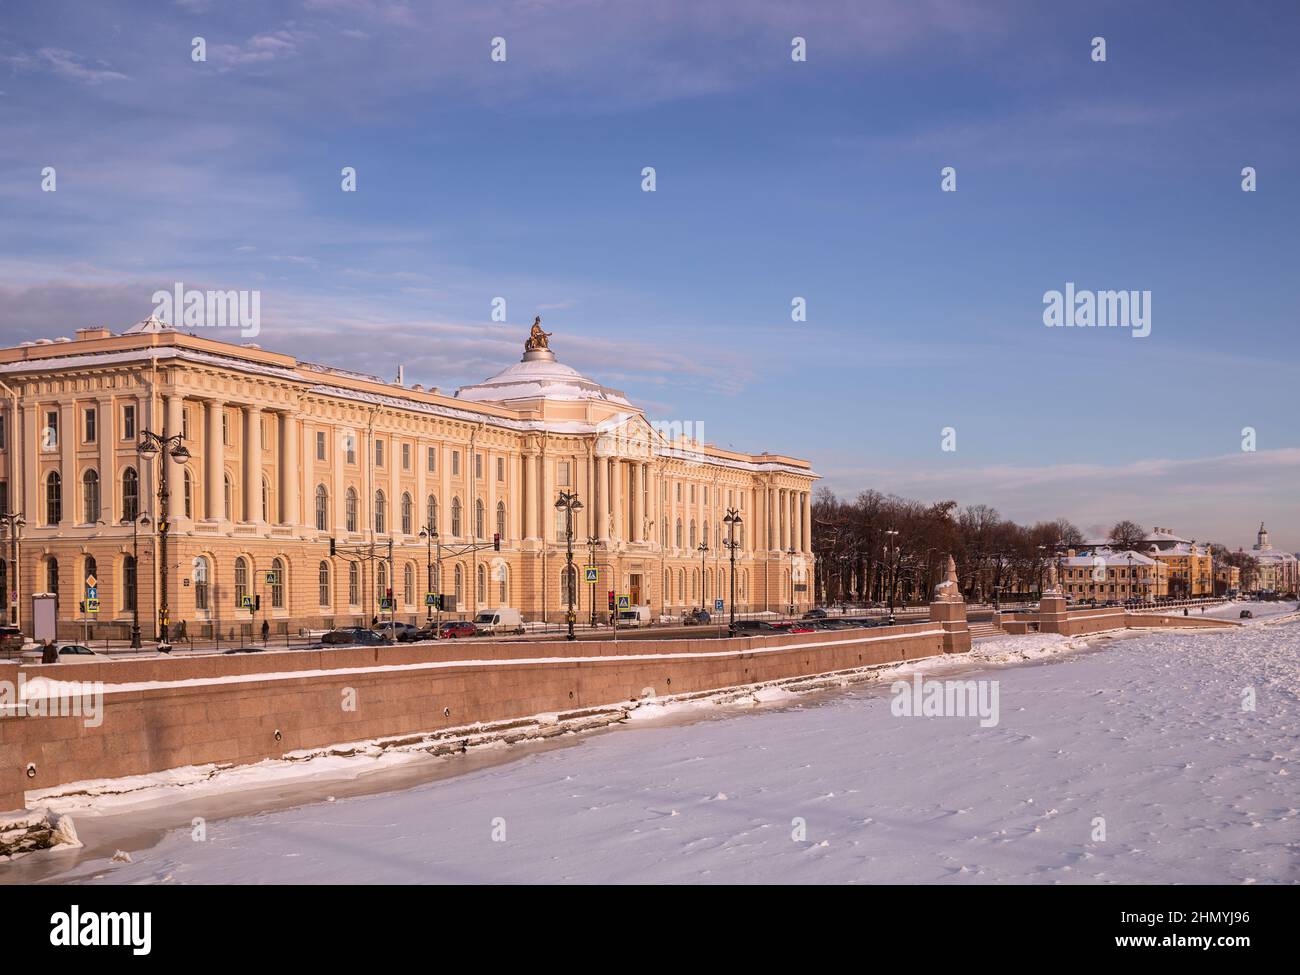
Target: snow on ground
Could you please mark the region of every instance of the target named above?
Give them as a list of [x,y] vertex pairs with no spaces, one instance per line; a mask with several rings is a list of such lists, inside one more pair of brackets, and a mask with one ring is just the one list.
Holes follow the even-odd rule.
[[[1255,621],[1296,613],[1298,608],[1296,601],[1258,602],[1248,601],[1231,601],[1207,610],[1203,615],[1218,618],[1237,620],[1242,609],[1251,611]],[[1200,615],[1197,610],[1192,610],[1190,615]]]
[[[88,860],[60,877],[104,882],[293,883],[447,882],[847,882],[1212,883],[1297,882],[1297,791],[1291,765],[1300,753],[1297,699],[1298,622],[1216,631],[1176,631],[1094,642],[1095,652],[1060,654],[1080,643],[1049,635],[989,641],[955,667],[922,662],[927,679],[987,679],[999,682],[999,722],[983,729],[975,717],[895,717],[888,683],[779,700],[747,710],[716,708],[700,722],[646,721],[504,764],[404,790],[209,822],[206,842],[195,842],[189,829],[170,832],[154,847],[131,851],[134,863]],[[1255,711],[1242,709],[1247,692],[1255,695]]]

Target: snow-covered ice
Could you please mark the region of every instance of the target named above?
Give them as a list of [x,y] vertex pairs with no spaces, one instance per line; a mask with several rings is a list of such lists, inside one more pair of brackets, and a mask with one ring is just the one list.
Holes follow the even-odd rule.
[[894,717],[888,681],[810,695],[771,694],[748,706],[692,707],[689,724],[678,713],[574,740],[576,744],[412,788],[209,822],[202,843],[187,829],[167,833],[156,846],[130,850],[132,863],[88,860],[60,877],[114,883],[624,882],[1293,883],[1297,881],[1297,775],[1289,770],[1298,753],[1297,678],[1300,622],[1217,630],[1153,632],[1090,643],[1045,634],[981,642],[970,659],[920,662],[926,676],[1000,681],[1000,721],[984,729],[976,718]]

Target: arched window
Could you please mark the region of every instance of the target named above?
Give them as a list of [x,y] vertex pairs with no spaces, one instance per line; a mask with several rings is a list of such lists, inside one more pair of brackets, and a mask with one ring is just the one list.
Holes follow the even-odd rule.
[[83,475],[83,523],[92,524],[99,520],[100,507],[99,474],[93,469],[87,469]]
[[232,519],[233,505],[233,488],[231,476],[226,472],[223,481],[223,495],[224,515],[227,521]]
[[348,487],[345,497],[345,530],[349,532],[356,532],[358,523],[358,497],[354,488]]
[[318,531],[328,531],[328,495],[327,490],[323,484],[319,484],[315,491],[315,526]]
[[59,565],[57,559],[51,557],[47,560],[46,587],[46,592],[58,595],[59,590]]
[[267,522],[271,521],[270,514],[270,488],[267,480],[263,478],[261,484],[261,520]]
[[703,523],[703,529],[701,537],[702,542],[706,544],[710,544],[710,522],[706,519]]
[[377,490],[375,494],[374,505],[374,530],[376,534],[381,534],[385,532],[386,509],[386,499],[383,490]]
[[461,607],[463,600],[464,583],[463,576],[463,566],[456,564],[454,574],[454,593],[457,609]]
[[660,542],[665,549],[668,545],[668,524],[667,519],[661,519],[661,537]]
[[46,523],[50,525],[56,525],[60,523],[62,518],[62,501],[61,478],[57,471],[52,471],[47,478],[46,491]]
[[665,569],[663,580],[663,601],[667,603],[671,602],[671,572]]
[[693,604],[697,599],[697,594],[699,586],[699,570],[692,569],[691,574],[691,592],[690,597]]
[[126,555],[123,560],[123,602],[122,609],[127,610],[136,610],[136,601],[138,597],[138,587],[137,564],[136,559],[131,555]]
[[403,579],[403,597],[404,605],[410,606],[414,604],[415,582],[415,574],[414,565],[409,562],[404,566]]
[[678,573],[678,585],[677,590],[679,603],[684,603],[686,599],[685,584],[685,571],[679,568]]
[[244,597],[248,595],[248,569],[246,560],[242,557],[237,557],[234,564],[234,591],[236,607],[242,608]]
[[506,526],[506,508],[503,501],[498,501],[496,508],[496,531],[503,541],[507,537]]
[[[210,565],[208,559],[201,555],[196,557],[193,562],[193,580],[195,592],[195,605],[198,610],[208,610],[210,606]],[[131,573],[134,577],[134,566],[133,561],[129,555],[126,559],[131,566]]]
[[692,551],[696,548],[697,542],[697,530],[696,523],[693,518],[689,524],[689,547]]
[[481,499],[475,499],[475,536],[480,539],[485,538],[485,529],[484,506]]
[[87,555],[84,560],[82,578],[83,580],[89,577],[98,577],[97,562],[93,556]]
[[122,491],[122,517],[124,521],[135,521],[139,516],[139,481],[137,472],[132,468],[128,467],[123,471],[121,479]]
[[376,592],[382,598],[387,598],[388,582],[388,565],[386,561],[378,561],[376,568]]
[[680,518],[676,520],[675,529],[675,547],[679,549],[683,547],[683,525]]
[[479,564],[477,568],[476,579],[476,602],[481,607],[486,602],[486,568],[483,564]]
[[273,609],[285,609],[284,599],[285,589],[285,564],[279,557],[272,560],[271,569],[276,580],[271,586],[271,604]]
[[501,562],[496,569],[496,575],[498,583],[499,601],[499,606],[509,606],[508,568],[504,562]]
[[318,604],[322,607],[329,607],[331,603],[330,580],[330,564],[326,561],[320,561],[318,568]]
[[189,469],[183,469],[183,507],[184,517],[189,518],[193,517],[193,479]]
[[452,506],[451,529],[451,533],[453,537],[461,537],[462,533],[461,516],[462,511],[460,498],[453,498]]
[[348,568],[348,600],[350,606],[358,606],[360,601],[359,586],[359,568],[358,564],[354,562],[350,562]]
[[430,493],[426,500],[426,517],[425,528],[430,528],[435,532],[437,531],[438,511],[438,507],[436,497]]
[[403,492],[401,500],[401,529],[402,533],[408,535],[412,534],[412,515],[413,509],[412,500],[410,494]]

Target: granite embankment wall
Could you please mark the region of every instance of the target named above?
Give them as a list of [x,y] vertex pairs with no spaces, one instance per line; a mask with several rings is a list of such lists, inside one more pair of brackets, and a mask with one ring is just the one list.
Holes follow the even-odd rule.
[[387,647],[116,660],[71,664],[0,664],[0,679],[13,689],[21,680],[104,682],[102,722],[92,727],[83,716],[35,716],[11,705],[0,710],[0,810],[25,806],[25,791],[85,780],[141,774],[187,765],[255,762],[296,750],[369,739],[432,732],[455,726],[619,704],[653,694],[661,697],[914,659],[970,649],[964,605],[935,607],[934,620],[885,628],[729,639],[595,642],[442,643]]

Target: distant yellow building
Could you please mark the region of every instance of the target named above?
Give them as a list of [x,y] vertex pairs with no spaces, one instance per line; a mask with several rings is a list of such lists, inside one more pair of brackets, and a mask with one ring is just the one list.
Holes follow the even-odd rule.
[[1195,540],[1182,538],[1167,528],[1156,528],[1144,538],[1145,553],[1168,567],[1168,594],[1175,597],[1190,597],[1210,596],[1214,595],[1214,581],[1213,560],[1208,544],[1197,544]]
[[1100,548],[1084,554],[1076,554],[1072,549],[1061,563],[1061,583],[1065,593],[1078,601],[1124,601],[1135,599],[1149,600],[1168,595],[1168,568],[1163,562],[1132,550],[1116,551]]

